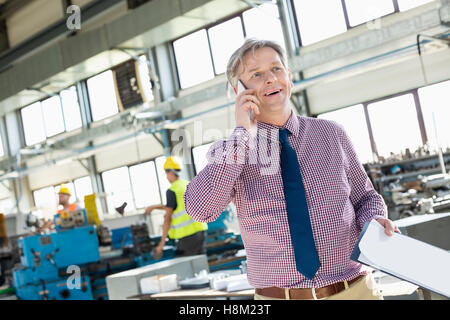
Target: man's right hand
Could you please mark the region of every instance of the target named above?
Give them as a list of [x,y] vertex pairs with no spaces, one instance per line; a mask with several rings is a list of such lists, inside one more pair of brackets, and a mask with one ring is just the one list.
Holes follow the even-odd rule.
[[[235,111],[236,126],[241,126],[251,132],[256,128],[257,121],[256,118],[260,114],[259,107],[260,103],[254,94],[256,91],[253,89],[247,89],[240,93],[236,98]],[[249,110],[253,110],[255,117],[253,121],[250,120],[248,112]]]

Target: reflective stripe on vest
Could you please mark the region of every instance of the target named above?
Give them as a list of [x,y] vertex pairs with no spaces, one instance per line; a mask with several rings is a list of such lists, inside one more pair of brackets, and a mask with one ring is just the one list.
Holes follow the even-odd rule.
[[182,179],[178,179],[170,185],[172,186],[168,189],[174,192],[176,196],[177,206],[174,211],[172,215],[171,223],[171,227],[169,231],[169,237],[173,239],[178,239],[186,237],[200,231],[207,230],[207,224],[194,221],[187,213],[185,209],[184,201],[183,197],[189,182]]
[[184,214],[187,214],[186,209],[185,211],[184,209],[176,213],[172,214],[172,219],[174,219],[178,218]]
[[195,223],[195,221],[191,219],[189,220],[184,222],[176,225],[175,226],[171,226],[172,229],[177,229],[182,228],[191,224]]

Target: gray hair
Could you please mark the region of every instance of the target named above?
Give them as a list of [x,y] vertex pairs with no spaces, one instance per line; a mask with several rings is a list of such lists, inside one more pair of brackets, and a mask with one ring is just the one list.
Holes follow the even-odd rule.
[[244,44],[235,51],[231,56],[229,60],[227,65],[227,69],[226,73],[228,80],[233,87],[236,86],[239,78],[238,70],[240,65],[243,64],[243,59],[246,54],[251,51],[254,56],[256,50],[265,47],[269,47],[273,49],[277,52],[284,67],[288,68],[286,56],[284,49],[277,43],[273,41],[267,40],[259,40],[254,38],[250,38],[245,40]]

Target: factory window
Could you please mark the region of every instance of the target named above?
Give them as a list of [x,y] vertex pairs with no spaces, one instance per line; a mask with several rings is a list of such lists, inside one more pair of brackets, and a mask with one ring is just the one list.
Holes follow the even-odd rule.
[[64,132],[64,123],[61,105],[60,96],[53,96],[46,99],[41,102],[42,113],[44,120],[44,125],[47,138],[58,134]]
[[274,3],[266,3],[255,8],[248,10],[243,13],[243,19],[247,38],[252,37],[274,41],[281,45],[285,49],[284,38],[282,29],[279,17],[278,6]]
[[87,84],[89,96],[92,117],[93,121],[101,120],[118,113],[119,111],[117,102],[116,93],[112,71],[108,70],[87,80]]
[[92,185],[91,182],[91,178],[88,176],[80,178],[74,180],[73,182],[75,190],[76,196],[78,200],[79,205],[83,208],[85,207],[84,204],[84,197],[93,193]]
[[44,122],[42,117],[41,102],[37,102],[21,109],[21,114],[26,146],[32,145],[44,141],[46,137]]
[[0,213],[2,213],[6,215],[12,214],[15,212],[15,208],[16,206],[14,198],[10,198],[12,197],[0,200]]
[[435,0],[397,0],[398,2],[399,9],[400,11],[404,11],[420,6],[433,1]]
[[138,208],[142,208],[151,205],[156,204],[160,204],[161,202],[160,194],[155,165],[154,161],[150,161],[144,163],[132,166],[129,168],[131,183],[135,200],[136,206]]
[[0,213],[2,213],[6,215],[14,213],[15,209],[15,199],[13,193],[13,188],[12,181],[6,180],[0,184]]
[[135,208],[131,187],[129,174],[128,167],[122,167],[104,172],[101,175],[103,180],[104,188],[107,195],[107,199],[108,211],[111,214],[115,213],[115,208],[121,207],[123,203],[126,202],[125,212],[133,211]]
[[345,3],[349,21],[351,27],[359,25],[394,12],[394,5],[392,0],[345,0]]
[[422,142],[414,99],[412,93],[403,95],[368,104],[368,110],[375,142],[379,156],[388,157],[390,153],[399,154],[404,153],[408,147],[412,155],[418,147],[422,146]]
[[206,155],[213,142],[206,144],[192,148],[192,152],[195,170],[196,174],[198,174],[207,164],[208,163]]
[[294,0],[295,11],[299,27],[302,45],[308,45],[331,37],[344,32],[348,30],[347,29],[341,0],[327,0],[325,4],[321,1],[308,1]]
[[177,66],[180,85],[182,89],[190,87],[214,78],[214,74],[208,41],[206,30],[202,29],[189,35],[179,39],[173,42],[174,52]]
[[155,159],[155,161],[156,169],[160,185],[160,189],[162,202],[164,204],[166,204],[166,193],[167,189],[171,186],[170,182],[168,181],[163,166],[164,168],[164,162],[166,161],[166,157],[165,156],[161,156]]
[[57,95],[52,96],[40,102],[37,102],[22,109],[21,113],[26,145],[32,145],[43,141],[48,137],[54,136],[65,131],[70,131],[75,129],[81,127],[81,116],[75,87],[71,87],[62,91]]
[[348,136],[350,137],[359,159],[363,163],[372,162],[373,159],[370,140],[365,117],[363,105],[359,104],[354,106],[348,107],[338,110],[321,114],[318,118],[334,121],[343,126]]
[[214,64],[214,69],[216,74],[220,74],[225,72],[228,60],[232,54],[244,41],[244,37],[241,19],[240,17],[236,17],[213,27],[208,29],[208,33],[211,46],[211,50]]
[[76,88],[73,86],[60,92],[61,99],[64,118],[65,128],[66,131],[74,130],[82,126],[80,108],[78,100]]
[[33,195],[36,208],[41,209],[45,207],[56,207],[56,206],[58,202],[57,196],[56,196],[54,187],[51,186],[33,191]]
[[450,147],[450,127],[448,124],[448,119],[450,119],[450,110],[448,106],[448,101],[450,101],[450,80],[418,89],[418,93],[424,119],[430,150],[437,151],[439,144],[445,153],[446,149]]

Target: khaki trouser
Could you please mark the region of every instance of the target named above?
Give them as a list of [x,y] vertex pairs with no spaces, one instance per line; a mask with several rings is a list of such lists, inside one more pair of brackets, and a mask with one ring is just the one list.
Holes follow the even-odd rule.
[[[384,300],[383,297],[378,289],[375,281],[372,274],[369,274],[365,277],[350,285],[349,288],[342,291],[338,293],[322,299],[317,300]],[[255,293],[254,300],[285,300],[283,299],[273,298],[259,295]],[[314,298],[310,300],[315,300]]]

